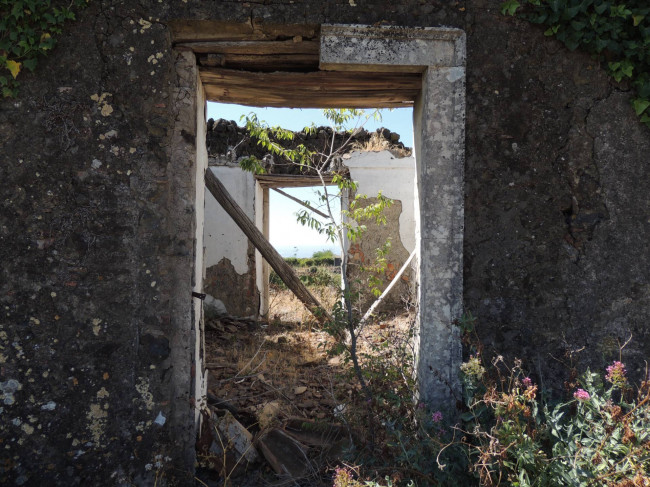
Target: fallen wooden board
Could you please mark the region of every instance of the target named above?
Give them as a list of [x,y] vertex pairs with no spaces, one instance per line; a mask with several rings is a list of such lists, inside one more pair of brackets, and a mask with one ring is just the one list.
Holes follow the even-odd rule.
[[232,218],[286,285],[316,318],[320,323],[331,319],[331,317],[314,296],[309,291],[290,267],[234,200],[209,167],[205,174],[205,183],[207,188],[223,208]]

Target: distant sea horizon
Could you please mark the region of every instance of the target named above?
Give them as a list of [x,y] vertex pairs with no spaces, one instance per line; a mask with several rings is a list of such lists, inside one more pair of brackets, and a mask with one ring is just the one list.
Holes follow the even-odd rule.
[[338,245],[319,244],[321,245],[282,245],[274,246],[275,248],[282,257],[292,257],[303,258],[312,257],[315,252],[325,250],[331,250],[335,256],[339,256],[340,252]]

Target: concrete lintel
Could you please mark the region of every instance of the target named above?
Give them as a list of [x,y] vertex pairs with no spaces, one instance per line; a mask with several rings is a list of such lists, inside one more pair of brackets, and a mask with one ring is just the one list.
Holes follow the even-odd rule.
[[422,72],[428,67],[456,67],[465,65],[465,35],[463,31],[455,28],[435,27],[421,28],[386,26],[364,26],[322,25],[321,30],[320,69],[348,71],[374,69],[380,71],[406,72],[413,71]]

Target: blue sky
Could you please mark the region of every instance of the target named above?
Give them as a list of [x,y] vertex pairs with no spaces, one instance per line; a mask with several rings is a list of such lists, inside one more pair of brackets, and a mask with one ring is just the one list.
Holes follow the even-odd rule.
[[[295,213],[304,207],[273,191],[270,191],[270,241],[282,256],[309,257],[314,251],[331,248],[338,254],[338,245],[328,242],[326,238],[313,230],[302,226],[296,220]],[[289,130],[300,130],[312,124],[328,126],[329,122],[320,109],[265,108],[251,107],[231,104],[207,103],[207,118],[234,120],[241,125],[240,116],[255,112],[259,119],[273,126],[278,125]],[[368,130],[374,130],[383,126],[400,134],[403,144],[413,147],[412,108],[402,108],[392,110],[381,110],[382,117],[381,121],[370,120],[363,126]],[[284,191],[302,200],[316,201],[314,192],[320,188],[285,188]]]

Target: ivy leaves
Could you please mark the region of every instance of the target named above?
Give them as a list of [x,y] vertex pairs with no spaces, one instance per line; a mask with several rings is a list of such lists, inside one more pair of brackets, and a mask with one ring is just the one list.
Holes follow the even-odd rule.
[[36,68],[39,57],[44,55],[54,47],[56,43],[55,36],[61,33],[63,24],[68,20],[74,20],[75,16],[71,7],[84,8],[89,0],[72,0],[68,6],[53,6],[51,0],[0,0],[0,89],[3,97],[13,97],[17,95],[19,83],[17,79],[20,73],[25,69],[32,71]]
[[501,12],[505,15],[516,15],[533,23],[546,25],[545,35],[554,36],[566,45],[570,50],[581,49],[589,52],[601,61],[605,61],[610,74],[617,82],[629,81],[636,93],[633,103],[634,109],[642,122],[650,127],[650,6],[646,0],[630,0],[625,3],[613,0],[508,0],[501,4]]

